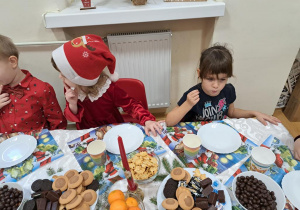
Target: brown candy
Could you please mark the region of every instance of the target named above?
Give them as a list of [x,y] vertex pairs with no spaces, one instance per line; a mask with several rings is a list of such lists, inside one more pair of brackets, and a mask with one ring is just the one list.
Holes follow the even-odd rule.
[[218,193],[218,201],[221,203],[225,203],[225,197],[224,190],[219,190]]
[[276,209],[277,204],[276,202],[276,198],[273,191],[271,192],[267,189],[265,184],[260,180],[259,180],[252,175],[253,176],[240,176],[237,178],[235,194],[240,203],[245,207],[250,210],[255,209]]
[[12,208],[11,209],[19,207],[20,204],[22,200],[23,196],[23,192],[15,188],[9,188],[8,185],[4,185],[1,189],[0,187],[0,209],[8,208]]

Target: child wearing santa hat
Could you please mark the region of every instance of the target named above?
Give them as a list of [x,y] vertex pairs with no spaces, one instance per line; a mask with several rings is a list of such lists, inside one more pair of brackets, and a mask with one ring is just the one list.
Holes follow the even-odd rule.
[[[65,89],[66,107],[64,113],[66,117],[69,121],[76,122],[77,129],[84,129],[96,127],[107,124],[125,122],[117,107],[122,107],[122,109],[133,117],[139,120],[141,125],[145,125],[145,131],[148,136],[150,131],[156,136],[156,132],[160,133],[162,128],[160,124],[155,121],[155,117],[147,110],[143,108],[142,104],[138,101],[132,98],[123,90],[113,83],[119,78],[115,70],[115,57],[112,55],[107,46],[99,36],[95,35],[86,35],[74,39],[64,44],[52,52],[52,57],[51,61],[54,68],[60,72],[60,77],[64,84]],[[107,76],[103,71],[105,67],[108,67],[111,76]]]

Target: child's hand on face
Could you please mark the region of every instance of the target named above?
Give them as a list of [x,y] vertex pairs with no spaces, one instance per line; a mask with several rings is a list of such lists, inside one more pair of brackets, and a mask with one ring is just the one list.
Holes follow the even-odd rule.
[[273,116],[267,115],[263,113],[257,112],[255,115],[258,121],[259,121],[264,125],[266,126],[267,124],[266,120],[267,121],[275,125],[279,125],[277,124],[282,122],[277,118]]
[[73,105],[77,104],[78,98],[78,90],[74,87],[70,87],[65,83],[64,82],[65,91],[66,89],[65,96],[66,100],[70,103],[69,104]]
[[294,146],[294,155],[295,159],[300,160],[300,137],[299,139],[295,141]]
[[156,135],[157,131],[160,135],[163,128],[160,124],[160,122],[153,121],[149,120],[150,121],[146,121],[145,124],[145,131],[146,135],[150,136],[150,132],[149,134],[150,130],[152,134],[156,137],[157,133]]
[[8,93],[2,93],[3,85],[0,85],[0,109],[1,109],[5,106],[11,102],[11,100]]
[[190,92],[187,96],[186,102],[191,106],[193,107],[200,99],[199,96],[199,92],[198,90],[194,90]]

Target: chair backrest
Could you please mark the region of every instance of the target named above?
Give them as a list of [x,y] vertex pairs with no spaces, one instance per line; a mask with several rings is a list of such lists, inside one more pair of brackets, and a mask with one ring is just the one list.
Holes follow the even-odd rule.
[[144,108],[148,110],[148,106],[147,101],[145,89],[143,82],[137,79],[129,78],[120,78],[120,79],[116,81],[116,85],[117,85],[121,88],[126,92],[128,93],[128,95],[137,100],[141,101],[142,104]]

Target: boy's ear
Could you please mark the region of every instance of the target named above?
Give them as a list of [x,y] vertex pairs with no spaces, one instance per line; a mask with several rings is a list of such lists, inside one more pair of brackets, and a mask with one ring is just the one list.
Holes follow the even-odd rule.
[[200,69],[198,67],[197,72],[198,78],[200,78]]
[[13,68],[17,68],[18,66],[18,58],[15,56],[10,56],[9,59],[9,61]]

